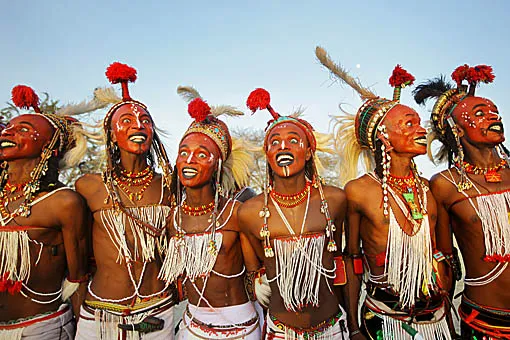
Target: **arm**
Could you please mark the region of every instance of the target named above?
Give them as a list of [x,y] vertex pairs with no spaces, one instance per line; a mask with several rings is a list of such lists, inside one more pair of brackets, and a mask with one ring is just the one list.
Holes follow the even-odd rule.
[[347,290],[346,279],[345,259],[342,253],[344,227],[344,223],[347,206],[347,202],[344,191],[340,189],[336,189],[339,191],[335,194],[335,199],[329,200],[336,205],[331,209],[336,214],[332,217],[333,223],[336,227],[336,232],[333,233],[335,242],[337,246],[337,250],[333,253],[337,270],[334,282],[334,290],[337,297],[338,301],[344,310],[347,311],[346,298],[344,297],[348,294]]
[[[446,206],[445,197],[449,197],[449,190],[445,190],[444,186],[440,185],[441,178],[435,176],[430,183],[431,191],[437,203],[437,218],[435,228],[435,232],[432,238],[434,249],[442,253],[445,257],[452,256],[454,247],[449,215]],[[455,331],[451,310],[454,297],[456,280],[451,267],[445,259],[437,263],[439,276],[439,283],[441,288],[449,298],[446,304],[447,312],[446,317],[452,336],[456,338],[458,337]]]
[[71,297],[71,301],[76,318],[78,318],[80,307],[85,298],[86,290],[86,284],[88,281],[87,271],[88,245],[88,233],[86,211],[86,206],[82,198],[77,194],[73,192],[71,193],[66,193],[58,203],[58,209],[64,213],[59,214],[60,223],[62,227],[63,238],[66,255],[68,271],[68,275],[67,280],[73,284],[79,284],[78,288]]
[[247,271],[245,278],[245,285],[249,298],[253,301],[258,300],[262,306],[268,306],[271,293],[269,285],[265,276],[264,269],[262,265],[264,256],[261,242],[251,231],[249,221],[249,215],[251,215],[249,209],[243,209],[244,205],[242,205],[238,211],[238,222],[241,230],[240,237],[244,260]]
[[[435,247],[446,256],[453,254],[453,240],[448,211],[445,206],[445,202],[442,197],[445,193],[442,194],[445,190],[440,188],[439,178],[434,178],[431,182],[430,189],[437,203],[437,220],[435,228],[435,235],[433,235],[435,239]],[[453,299],[453,292],[455,288],[455,280],[451,268],[448,266],[446,261],[441,261],[439,264],[440,276],[443,289],[450,292]],[[446,194],[448,191],[450,190],[446,190]]]
[[346,243],[347,256],[346,261],[347,284],[345,288],[345,294],[347,305],[347,318],[349,330],[352,335],[350,339],[362,339],[366,338],[359,332],[358,307],[360,294],[361,280],[360,275],[355,274],[353,255],[360,255],[360,235],[361,213],[357,203],[352,198],[354,191],[352,187],[352,183],[349,184],[345,188],[347,196],[347,216],[345,221]]

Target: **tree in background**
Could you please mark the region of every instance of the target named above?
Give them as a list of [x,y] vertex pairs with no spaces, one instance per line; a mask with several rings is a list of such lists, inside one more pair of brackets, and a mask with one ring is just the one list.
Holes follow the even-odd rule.
[[[87,152],[82,162],[78,166],[73,168],[61,169],[60,174],[60,181],[66,185],[73,186],[76,179],[84,174],[89,173],[99,172],[103,167],[105,160],[103,155],[104,151],[98,144],[89,142]],[[12,102],[8,102],[5,107],[0,110],[0,123],[7,124],[10,119],[23,113]],[[39,106],[42,112],[55,112],[61,108],[60,101],[50,98],[48,93],[44,92]],[[92,122],[93,118],[91,114],[87,115],[86,114],[79,118],[82,120],[88,120]]]

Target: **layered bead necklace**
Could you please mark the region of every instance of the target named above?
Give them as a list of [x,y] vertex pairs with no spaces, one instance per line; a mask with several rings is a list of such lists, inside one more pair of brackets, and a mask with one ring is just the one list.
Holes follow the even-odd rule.
[[210,213],[214,210],[215,202],[214,200],[208,204],[204,204],[200,206],[194,207],[188,205],[186,201],[183,201],[181,205],[182,210],[184,214],[191,216],[202,216]]
[[498,173],[499,171],[508,167],[507,161],[503,158],[499,163],[493,166],[489,167],[479,167],[465,161],[462,162],[462,165],[456,164],[457,169],[463,168],[466,173],[478,175],[483,174],[486,182],[489,183],[499,183],[502,181],[501,174]]
[[8,180],[0,193],[0,212],[3,219],[9,217],[14,218],[20,215],[15,212],[9,213],[7,209],[8,205],[13,202],[18,200],[24,196],[24,189],[28,182],[17,184],[11,184]]
[[[388,174],[387,179],[388,184],[397,190],[403,197],[408,207],[411,214],[413,220],[422,220],[425,212],[424,206],[417,188],[416,178],[411,170],[409,176],[404,177],[400,177]],[[417,203],[415,197],[419,198]]]
[[[136,173],[131,172],[123,169],[120,173],[120,177],[116,172],[113,172],[113,176],[114,180],[120,189],[124,191],[127,195],[131,201],[140,201],[143,197],[144,193],[151,183],[154,177],[154,172],[151,167],[147,166],[143,171]],[[131,191],[130,187],[141,187],[139,191],[135,192]]]
[[303,203],[307,197],[310,191],[311,187],[311,181],[306,181],[304,188],[300,191],[294,194],[282,194],[277,192],[273,189],[271,189],[270,194],[271,196],[278,205],[285,208],[292,208],[297,206]]

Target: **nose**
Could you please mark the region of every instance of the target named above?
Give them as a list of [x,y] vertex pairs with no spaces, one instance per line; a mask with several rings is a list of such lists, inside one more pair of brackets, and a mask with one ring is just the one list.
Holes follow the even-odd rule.
[[0,135],[3,136],[8,136],[13,134],[12,131],[13,127],[7,127],[2,130],[1,129]]
[[427,133],[426,129],[420,125],[417,131],[418,134],[426,135]]
[[498,112],[492,111],[489,110],[489,114],[487,118],[489,120],[494,120],[498,121],[501,120],[501,117]]
[[281,149],[284,150],[285,148],[285,142],[286,141],[282,140],[281,145]]
[[192,151],[189,155],[186,161],[187,164],[190,164],[193,157],[194,152]]

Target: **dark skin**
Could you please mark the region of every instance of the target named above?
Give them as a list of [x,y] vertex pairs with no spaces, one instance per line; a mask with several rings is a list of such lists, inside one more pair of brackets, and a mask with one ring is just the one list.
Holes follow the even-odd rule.
[[[220,152],[215,143],[207,136],[197,133],[193,133],[184,138],[180,145],[178,158],[176,162],[179,179],[186,190],[186,203],[190,206],[194,207],[208,204],[214,200],[214,194],[212,183],[214,170],[217,169]],[[213,270],[224,275],[234,275],[240,273],[245,265],[248,272],[258,269],[259,264],[246,238],[240,232],[237,215],[240,203],[232,201],[228,203],[226,198],[220,198],[219,211],[224,209],[224,213],[219,217],[220,225],[224,224],[232,209],[232,215],[226,224],[221,229],[223,236],[222,241]],[[204,296],[212,307],[222,307],[238,305],[248,302],[248,297],[245,290],[243,276],[232,278],[223,278],[212,272],[208,278]],[[209,225],[210,214],[199,216],[190,216],[183,213],[181,227],[187,234],[198,233],[203,233]],[[186,282],[186,289],[189,303],[203,307],[208,306],[204,299],[200,299],[197,289],[202,292],[204,281],[198,278],[193,284],[188,278]],[[190,178],[185,178],[182,172],[191,169],[198,171],[196,175]],[[171,223],[168,230],[171,235],[175,234],[175,229]]]
[[[66,275],[72,280],[79,280],[85,277],[87,270],[86,266],[87,238],[85,204],[82,198],[72,190],[61,190],[33,206],[28,217],[17,217],[6,225],[11,226],[36,226],[28,232],[30,239],[44,244],[39,263],[35,265],[41,246],[30,242],[31,266],[30,276],[27,284],[30,289],[39,292],[48,293],[58,291],[61,287],[62,281]],[[25,183],[30,180],[29,174],[39,162],[43,146],[47,144],[54,130],[45,118],[35,115],[23,115],[13,119],[2,133],[1,142],[9,141],[15,143],[15,147],[5,148],[0,148],[0,158],[8,161],[8,176],[10,184]],[[4,292],[0,297],[0,321],[4,322],[57,310],[62,303],[61,299],[49,304],[40,304],[32,301],[19,294],[13,296]],[[86,284],[82,284],[71,298],[74,314],[78,316],[80,307],[85,295]],[[22,203],[23,199],[19,199],[9,204],[7,210],[12,212]],[[24,289],[28,296],[38,300],[47,301],[53,299],[55,295],[49,298],[33,295]],[[36,195],[36,199],[42,196],[48,192],[41,192]],[[63,183],[57,182],[55,188],[63,187]]]
[[[99,174],[88,174],[77,180],[75,184],[76,189],[86,200],[90,218],[89,233],[91,230],[93,251],[97,267],[91,287],[94,293],[102,298],[118,299],[133,295],[134,289],[125,263],[117,264],[118,251],[109,236],[101,220],[101,209],[107,209],[112,207],[112,201],[105,202],[107,194],[102,178]],[[135,114],[127,109],[132,106],[124,105],[112,115],[112,140],[117,143],[117,137],[126,139],[119,143],[120,157],[120,168],[135,173],[143,171],[147,166],[147,157],[150,145],[146,142],[152,138],[153,124],[149,116],[144,112]],[[161,183],[163,179],[161,175],[155,174],[153,180],[144,192],[141,200],[132,202],[124,191],[118,188],[119,195],[124,206],[129,207],[159,204],[161,195]],[[156,260],[147,263],[141,286],[139,292],[145,296],[162,290],[165,284],[157,278],[162,262],[156,254]],[[143,261],[135,261],[132,266],[136,283],[140,280],[141,273],[143,266]],[[134,238],[130,228],[126,228],[126,239],[131,251],[134,252]],[[169,196],[169,191],[165,188],[161,205],[170,205]],[[129,141],[130,137],[144,134],[148,139],[141,142]],[[130,192],[138,192],[140,187],[130,187]],[[96,300],[88,292],[86,300]],[[124,303],[129,304],[131,299]]]
[[[274,134],[269,137],[267,154],[271,168],[276,167],[276,158],[279,151],[270,149],[276,148],[286,153],[294,154],[294,163],[288,166],[288,170],[276,169],[273,173],[274,187],[277,192],[284,194],[294,194],[302,190],[305,186],[305,162],[311,160],[311,150],[304,132],[294,124],[290,126],[271,130]],[[329,290],[325,280],[321,279],[319,291],[319,307],[306,307],[298,313],[287,311],[275,280],[270,284],[272,293],[269,308],[272,315],[285,324],[297,328],[310,328],[335,315],[339,310],[338,304],[343,302],[343,295],[342,286],[333,286],[333,280],[329,280],[329,284],[333,289],[333,293]],[[274,257],[270,258],[265,257],[260,232],[264,220],[258,216],[264,205],[264,196],[260,194],[244,203],[239,210],[239,223],[259,258],[264,263],[268,279],[274,278],[276,274],[276,261]],[[334,235],[339,250],[333,253],[328,252],[325,245],[323,256],[323,266],[328,269],[333,268],[333,257],[341,255],[340,247],[341,243],[342,226],[346,209],[346,201],[344,191],[338,188],[324,185],[324,193],[329,205],[330,214],[337,229]],[[312,188],[311,192],[309,209],[304,233],[324,233],[326,222],[324,215],[320,211],[320,195],[317,189]],[[274,248],[274,238],[290,236],[287,228],[270,200],[268,204],[270,215],[268,220],[271,240],[271,244]],[[283,212],[296,234],[300,233],[301,225],[305,212],[306,203],[292,208],[282,208]]]
[[[374,255],[386,252],[389,222],[384,215],[383,204],[383,195],[381,184],[365,175],[357,179],[350,181],[345,187],[348,202],[346,226],[347,244],[347,250],[349,254],[354,255],[360,254],[361,242],[364,254]],[[415,155],[426,153],[426,146],[422,143],[426,132],[420,125],[420,119],[415,111],[402,105],[401,104],[388,112],[387,116],[383,123],[387,129],[389,142],[394,148],[390,151],[391,159],[391,175],[402,177],[409,176],[411,169],[411,162]],[[349,258],[346,262],[346,271],[349,278],[348,283],[348,325],[351,333],[359,330],[358,309],[358,302],[360,294],[361,278],[354,274],[353,259]],[[433,195],[428,191],[427,196],[428,203],[427,209],[433,249],[435,242],[435,228],[437,216],[437,208]],[[390,206],[400,226],[407,232],[412,232],[412,227],[392,197],[388,194]],[[366,256],[372,274],[377,275],[383,274],[385,268],[377,266],[375,257]],[[364,335],[358,333],[350,338],[354,339],[365,339]],[[445,276],[444,267],[440,265],[440,275]],[[428,185],[427,181],[422,178],[423,182]]]
[[[452,233],[454,234],[462,254],[467,278],[483,277],[495,267],[495,263],[489,263],[482,260],[485,255],[484,239],[481,221],[468,200],[457,201],[465,197],[455,186],[440,174],[436,174],[431,180],[431,189],[438,202],[438,231],[437,236],[438,248],[445,253],[451,253],[453,248]],[[475,97],[468,97],[464,107],[460,106],[459,110],[454,110],[453,117],[457,125],[461,142],[464,152],[464,160],[479,167],[484,168],[493,166],[501,161],[495,149],[496,145],[504,141],[503,131],[491,131],[490,126],[495,123],[502,122],[493,103],[484,99]],[[496,308],[508,308],[510,304],[510,296],[508,289],[510,282],[510,270],[506,269],[497,279],[488,284],[480,286],[464,286],[464,293],[468,298],[480,304]],[[503,169],[498,172],[501,176],[502,181],[498,183],[490,183],[486,182],[483,174],[468,174],[469,178],[483,194],[502,191],[510,189],[510,169]],[[474,187],[464,192],[471,197],[479,194]],[[458,183],[460,178],[456,170],[452,168],[451,172]],[[451,179],[446,170],[441,173]],[[468,113],[462,115],[461,108]],[[472,201],[476,206],[476,198]]]
[[[111,202],[104,204],[107,194],[101,176],[97,174],[89,174],[80,178],[75,185],[77,190],[86,200],[91,222],[92,240],[93,252],[97,266],[91,287],[95,294],[104,298],[115,299],[123,298],[132,295],[134,291],[125,263],[116,263],[118,252],[111,240],[101,220],[100,210],[111,208]],[[157,278],[162,262],[157,255],[155,261],[147,263],[142,284],[139,290],[141,294],[148,295],[161,290],[165,285]],[[162,176],[156,173],[151,183],[144,193],[142,199],[136,202],[138,206],[156,204],[160,201]],[[142,261],[133,262],[133,273],[138,283],[143,265]],[[126,236],[130,249],[134,250],[134,240],[130,228],[126,228]],[[127,206],[134,206],[125,195],[121,194],[122,201]],[[163,205],[169,205],[169,193],[165,190]],[[88,292],[86,300],[96,300]],[[146,166],[142,166],[134,172],[142,171]],[[131,303],[127,300],[126,304]]]

